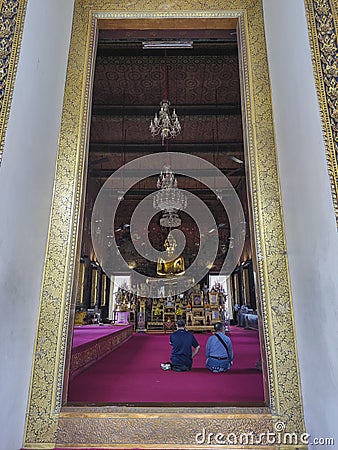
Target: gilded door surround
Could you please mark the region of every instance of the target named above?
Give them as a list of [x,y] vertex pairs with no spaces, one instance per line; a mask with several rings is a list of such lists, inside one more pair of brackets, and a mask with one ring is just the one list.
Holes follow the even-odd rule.
[[[37,332],[25,433],[24,448],[54,448],[55,446],[90,445],[112,448],[212,448],[195,443],[195,435],[203,429],[215,433],[264,433],[276,431],[294,433],[299,437],[305,432],[304,425],[291,294],[290,288],[272,115],[271,95],[264,34],[262,0],[208,0],[206,11],[200,11],[200,1],[188,0],[184,3],[185,11],[181,11],[181,2],[162,3],[155,0],[143,0],[127,4],[122,0],[113,3],[108,0],[76,0],[63,109],[55,183]],[[208,408],[132,407],[93,407],[79,408],[62,406],[67,352],[67,337],[71,330],[71,303],[80,227],[81,210],[87,157],[87,138],[90,110],[91,89],[98,21],[102,25],[106,19],[162,20],[180,18],[186,21],[237,18],[241,52],[242,103],[244,110],[244,124],[249,185],[251,193],[253,231],[255,243],[257,281],[259,285],[262,322],[261,336],[264,336],[267,397],[269,402],[265,408],[245,408],[223,407]],[[305,448],[305,445],[282,445],[265,442],[264,448]],[[314,4],[330,2],[323,0],[313,0]]]

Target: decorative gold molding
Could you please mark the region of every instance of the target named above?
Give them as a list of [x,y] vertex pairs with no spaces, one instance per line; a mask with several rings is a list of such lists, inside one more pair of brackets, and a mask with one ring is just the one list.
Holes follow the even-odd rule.
[[[282,422],[286,432],[300,434],[304,432],[304,426],[292,304],[289,280],[272,115],[271,94],[264,34],[262,0],[229,0],[225,2],[224,11],[220,10],[218,0],[208,1],[208,11],[198,11],[199,3],[195,0],[185,1],[185,11],[181,11],[181,2],[162,3],[156,0],[143,0],[134,7],[121,0],[112,5],[111,0],[76,0],[67,76],[48,244],[41,298],[30,394],[25,433],[25,447],[30,448],[56,442],[60,445],[75,445],[73,430],[86,434],[90,429],[96,445],[126,448],[132,441],[145,448],[153,446],[164,433],[173,440],[172,445],[181,448],[192,448],[191,435],[191,424],[212,425],[216,432],[235,428],[238,434],[253,430],[258,432],[271,430],[274,424]],[[166,19],[166,17],[191,19],[238,18],[241,48],[243,100],[249,172],[249,187],[252,199],[252,213],[263,326],[269,406],[268,410],[248,411],[243,420],[243,411],[224,409],[222,419],[214,407],[203,410],[203,420],[199,423],[201,411],[197,408],[186,408],[179,419],[170,408],[144,408],[141,414],[139,408],[124,408],[121,418],[113,408],[107,417],[104,408],[100,417],[67,415],[68,407],[61,408],[71,299],[71,290],[75,265],[81,203],[87,156],[87,136],[97,21],[109,19]]]
[[13,93],[19,55],[27,2],[29,0],[2,0],[0,3],[0,167],[2,161],[5,142],[5,138]]
[[338,41],[337,2],[334,0],[304,0],[305,3],[309,34],[317,93],[319,101],[323,132],[326,150],[326,154],[328,169],[331,185],[332,196],[337,225],[338,228],[338,93],[338,65],[337,61],[338,49]]
[[[207,445],[209,433],[218,432],[228,435],[239,436],[239,430],[254,430],[259,433],[273,432],[270,413],[267,408],[213,408],[213,413],[207,408],[175,408],[173,412],[168,412],[168,408],[152,408],[150,413],[148,408],[141,408],[133,414],[128,413],[128,408],[102,408],[91,408],[85,407],[83,408],[69,408],[60,414],[60,423],[57,444],[62,446],[83,445],[99,446],[104,443],[112,448],[121,448],[121,442],[124,442],[123,449],[127,446],[136,447],[146,443],[146,448],[184,448],[188,449],[199,448],[205,448],[202,441],[210,448],[215,442],[211,435],[209,439],[210,443]],[[199,436],[196,443],[196,436],[200,433],[204,434]],[[185,442],[182,443],[182,436],[185,436]],[[176,433],[171,433],[174,427]],[[267,444],[263,440],[262,444]]]
[[278,169],[274,138],[270,84],[264,36],[263,12],[261,2],[249,2],[249,6],[245,11],[247,20],[242,24],[247,28],[242,33],[241,43],[246,38],[246,45],[242,45],[243,59],[243,80],[246,123],[247,160],[249,164],[249,175],[253,217],[256,260],[260,288],[261,312],[264,328],[266,358],[271,412],[275,422],[282,421],[289,432],[301,433],[304,426],[302,415],[302,404],[293,318],[293,311],[289,279]]

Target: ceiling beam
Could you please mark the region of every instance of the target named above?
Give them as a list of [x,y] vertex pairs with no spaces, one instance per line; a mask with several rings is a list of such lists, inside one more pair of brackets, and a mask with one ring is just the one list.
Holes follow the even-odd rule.
[[98,19],[99,30],[101,35],[105,35],[104,31],[109,30],[117,30],[121,33],[125,30],[152,30],[150,31],[161,30],[165,31],[170,30],[195,30],[235,30],[238,23],[238,19],[234,17],[228,18],[190,18],[170,17],[163,20],[163,18],[131,18],[120,19],[110,18]]
[[[144,189],[140,190],[130,189],[124,196],[125,201],[126,200],[131,200],[138,201],[146,196],[150,195],[154,193],[154,189]],[[210,191],[205,190],[201,189],[186,189],[186,190],[204,200],[208,201],[219,202],[220,200]]]
[[[221,142],[217,144],[213,143],[181,143],[170,140],[169,152],[196,153],[208,153],[227,152],[236,153],[238,155],[243,154],[244,147],[243,146],[243,142]],[[152,143],[117,143],[91,142],[89,146],[89,150],[91,154],[104,154],[116,152],[119,153],[123,152],[128,153],[134,153],[138,154],[140,153],[149,154],[163,151],[163,147],[160,142]]]
[[[187,116],[207,116],[216,115],[218,116],[241,115],[241,107],[239,103],[229,103],[227,104],[206,104],[184,105],[174,105],[177,113],[180,117]],[[92,108],[92,115],[126,116],[147,116],[151,117],[158,112],[159,104],[155,105],[110,105],[112,104],[104,105],[94,104]]]
[[[97,56],[101,58],[116,57],[156,57],[163,58],[164,50],[152,49],[142,49],[142,42],[134,42],[129,46],[124,42],[108,42],[100,41],[98,47],[97,52]],[[213,43],[211,48],[210,42],[202,43],[194,41],[192,49],[184,49],[184,54],[191,56],[217,56],[224,57],[225,55],[232,56],[237,59],[238,53],[237,43],[233,39],[229,42],[217,42]],[[167,49],[167,57],[176,56],[182,56],[182,49]]]
[[[184,169],[185,176],[191,177],[198,180],[201,177],[208,177],[215,178],[215,169],[208,169],[194,170]],[[151,178],[149,175],[149,170],[145,169],[137,169],[131,170],[125,169],[123,173],[123,177],[127,179],[128,178],[144,179]],[[92,169],[89,173],[90,177],[97,178],[108,178],[120,168],[112,168],[110,169]],[[238,168],[217,168],[221,173],[227,176],[245,177],[245,171],[243,166],[240,164]],[[174,174],[178,179],[181,175],[179,174]],[[151,177],[158,177],[158,175],[154,175]]]

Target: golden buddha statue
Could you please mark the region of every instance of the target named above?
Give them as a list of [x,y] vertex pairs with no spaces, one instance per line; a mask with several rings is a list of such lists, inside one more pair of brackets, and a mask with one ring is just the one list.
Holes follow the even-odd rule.
[[159,257],[157,264],[157,274],[161,276],[165,276],[170,277],[183,275],[185,272],[184,258],[180,255],[178,258],[172,259],[175,249],[177,245],[175,239],[170,231],[165,241],[164,246],[166,250],[166,256],[163,258]]

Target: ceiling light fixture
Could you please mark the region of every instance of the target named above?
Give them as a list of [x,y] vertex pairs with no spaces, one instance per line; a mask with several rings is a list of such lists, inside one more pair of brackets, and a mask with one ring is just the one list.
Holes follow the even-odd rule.
[[164,68],[165,88],[163,99],[160,105],[160,109],[159,114],[155,113],[154,119],[150,123],[149,129],[153,137],[161,134],[162,141],[162,145],[164,145],[165,140],[177,136],[181,131],[181,126],[177,115],[175,109],[173,109],[173,113],[171,114],[169,109],[170,103],[168,99],[168,70],[166,62],[166,52],[165,54],[165,64]]
[[142,42],[142,45],[143,49],[172,49],[189,48],[193,48],[193,41],[177,40],[168,40],[164,41],[146,41]]
[[244,164],[244,162],[240,159],[236,158],[238,157],[232,156],[229,158],[231,159],[235,162],[239,164]]
[[160,107],[159,115],[155,114],[154,118],[151,122],[149,128],[153,137],[160,134],[162,139],[162,145],[164,145],[165,140],[176,136],[181,132],[181,126],[178,117],[174,108],[172,116],[169,111],[170,102],[168,100],[164,100],[160,103],[161,109]]
[[187,198],[183,191],[179,190],[177,187],[177,181],[170,167],[165,167],[158,178],[157,187],[159,190],[155,195],[153,199],[153,208],[164,212],[160,220],[160,225],[169,228],[177,227],[181,225],[181,219],[178,215],[178,211],[186,209],[187,205]]

